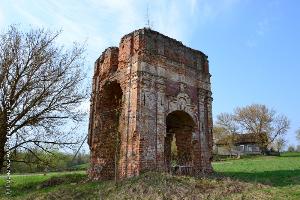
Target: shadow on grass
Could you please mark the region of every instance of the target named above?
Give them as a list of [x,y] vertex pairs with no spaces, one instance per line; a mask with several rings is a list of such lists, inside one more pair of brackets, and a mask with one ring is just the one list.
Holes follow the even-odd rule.
[[290,154],[286,155],[282,155],[279,157],[296,157],[300,158],[300,154]]
[[277,171],[254,172],[253,173],[247,172],[220,172],[216,174],[247,182],[258,183],[264,184],[277,187],[292,185],[300,185],[300,170],[279,170]]

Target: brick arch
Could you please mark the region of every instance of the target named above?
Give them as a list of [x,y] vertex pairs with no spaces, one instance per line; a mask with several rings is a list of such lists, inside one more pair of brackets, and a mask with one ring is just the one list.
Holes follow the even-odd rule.
[[194,161],[192,139],[193,133],[197,127],[195,122],[191,115],[184,111],[180,110],[176,110],[168,114],[166,118],[166,134],[164,146],[165,165],[167,170],[171,170],[174,165],[192,167]]
[[183,112],[189,115],[195,124],[195,128],[198,123],[198,119],[199,120],[197,116],[198,115],[194,113],[193,114],[192,109],[185,109],[185,108],[181,110],[177,109],[171,109],[169,108],[165,116],[165,120],[166,119],[168,115],[174,112]]
[[168,115],[166,117],[166,127],[168,123],[174,124],[173,120],[179,120],[176,122],[180,123],[176,125],[183,126],[189,126],[194,130],[196,126],[195,120],[193,119],[192,115],[185,111],[181,110],[175,110],[175,111],[168,113]]
[[118,159],[120,151],[120,144],[119,121],[123,103],[122,102],[123,92],[120,85],[117,81],[108,81],[101,87],[101,94],[98,99],[96,112],[99,117],[98,119],[99,124],[97,127],[97,132],[93,135],[91,157],[91,170],[95,172],[101,179],[109,179],[114,176],[114,172],[118,167]]

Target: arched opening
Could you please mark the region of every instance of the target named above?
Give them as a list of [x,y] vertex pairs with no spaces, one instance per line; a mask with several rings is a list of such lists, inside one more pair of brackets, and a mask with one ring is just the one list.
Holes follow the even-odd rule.
[[101,144],[99,146],[101,149],[97,156],[101,158],[103,163],[103,173],[106,173],[102,176],[110,177],[117,176],[118,160],[119,160],[120,144],[119,121],[120,116],[122,107],[122,99],[123,93],[119,83],[116,81],[111,82],[107,82],[103,87],[101,93],[99,109],[100,111],[100,131],[99,140]]
[[192,171],[193,161],[192,137],[192,135],[195,127],[195,123],[192,118],[189,114],[183,111],[175,111],[167,115],[166,122],[166,126],[165,149],[164,148],[165,156],[165,164],[168,172],[173,171],[177,172],[181,174],[188,174]]

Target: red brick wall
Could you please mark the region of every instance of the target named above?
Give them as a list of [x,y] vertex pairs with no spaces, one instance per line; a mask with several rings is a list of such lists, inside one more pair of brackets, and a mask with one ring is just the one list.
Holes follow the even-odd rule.
[[[164,171],[169,168],[170,144],[171,139],[167,134],[166,117],[174,111],[180,110],[190,116],[193,122],[193,129],[187,131],[186,127],[181,126],[175,135],[179,158],[179,164],[191,163],[196,174],[212,171],[211,164],[212,136],[210,131],[212,127],[211,107],[210,78],[207,56],[201,52],[187,47],[180,42],[148,29],[140,29],[124,36],[121,40],[119,46],[106,49],[95,63],[95,70],[93,80],[93,92],[91,100],[91,108],[89,130],[89,143],[91,151],[91,167],[89,171],[90,177],[94,179],[113,179],[117,168],[117,178],[123,178],[137,175],[144,171],[151,170]],[[105,92],[105,86],[110,83],[119,83],[123,95],[117,95],[120,101],[115,102],[113,96],[117,88],[111,88]],[[118,129],[120,144],[119,148],[115,148],[116,134],[112,134],[114,129]],[[118,116],[113,112],[103,118],[103,113],[120,107],[120,112]],[[117,154],[117,162],[114,161]],[[200,93],[197,91],[205,91]],[[181,123],[179,118],[178,123]]]

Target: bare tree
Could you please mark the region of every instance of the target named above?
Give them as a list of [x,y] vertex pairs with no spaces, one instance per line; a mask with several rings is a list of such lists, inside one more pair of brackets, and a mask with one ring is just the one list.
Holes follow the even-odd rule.
[[235,120],[235,116],[232,114],[226,113],[222,113],[217,116],[217,120],[216,124],[220,127],[224,129],[227,133],[233,135],[238,133],[239,129],[239,125]]
[[267,108],[265,105],[257,104],[253,104],[248,106],[236,108],[234,114],[222,113],[217,116],[217,120],[216,124],[222,127],[229,133],[233,135],[237,133],[249,133],[253,134],[259,140],[259,144],[263,151],[267,150],[267,149],[275,140],[277,138],[285,134],[289,128],[290,122],[286,116],[277,114],[275,110]]
[[283,148],[286,146],[287,142],[284,138],[280,137],[281,138],[277,138],[274,142],[273,141],[275,149],[279,152],[282,152]]
[[236,135],[238,132],[239,127],[235,120],[234,121],[234,116],[231,114],[226,113],[222,113],[217,116],[217,120],[214,126],[213,131],[215,141],[218,143],[218,141],[222,141],[222,143],[225,149],[232,155],[233,153],[235,143]]
[[221,139],[222,139],[229,134],[227,130],[223,127],[217,124],[215,124],[213,128],[213,136],[214,136],[213,138],[215,143]]
[[296,150],[294,146],[293,145],[289,145],[287,151],[290,152],[295,152]]
[[[82,86],[85,76],[82,70],[84,58],[83,56],[84,50],[83,46],[75,44],[69,50],[57,44],[56,41],[61,32],[53,32],[43,29],[32,29],[27,32],[20,31],[17,26],[12,26],[0,35],[0,165],[2,168],[5,157],[6,151],[22,148],[27,150],[37,157],[30,149],[35,147],[47,152],[49,148],[57,147],[59,145],[73,144],[77,142],[67,134],[70,123],[78,123],[83,119],[84,113],[77,108],[81,102],[87,98],[87,91]],[[14,143],[9,150],[4,147],[8,137],[11,137]]]

